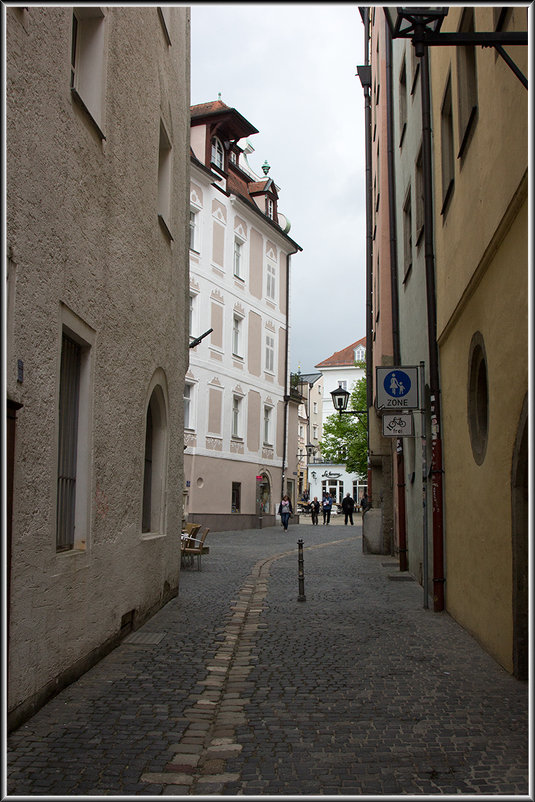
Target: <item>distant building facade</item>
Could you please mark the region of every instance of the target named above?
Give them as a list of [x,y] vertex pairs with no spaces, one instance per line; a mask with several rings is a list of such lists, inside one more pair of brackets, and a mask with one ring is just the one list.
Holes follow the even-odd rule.
[[[337,352],[314,366],[321,372],[323,387],[322,410],[322,428],[328,418],[337,413],[333,405],[331,392],[340,387],[351,393],[357,381],[365,377],[366,338],[364,337]],[[360,499],[367,485],[367,479],[347,472],[344,465],[325,462],[322,458],[321,452],[313,459],[314,464],[309,464],[308,472],[311,496],[318,495],[319,499],[324,492],[329,493],[337,504],[341,504],[342,498],[349,492],[356,501]]]
[[265,165],[263,178],[255,174],[246,159],[255,150],[246,139],[258,130],[235,109],[220,100],[191,107],[190,264],[190,338],[210,332],[191,352],[185,387],[185,437],[186,513],[189,520],[201,522],[215,530],[255,528],[273,524],[282,492],[288,492],[295,503],[297,488],[297,423],[299,400],[290,393],[288,359],[290,257],[302,249],[288,236],[289,222],[278,210],[278,190]]
[[323,377],[321,373],[303,374],[299,372],[292,375],[292,380],[301,395],[302,400],[299,406],[298,435],[298,479],[299,483],[298,494],[299,498],[309,493],[309,483],[307,469],[308,464],[319,455],[319,445],[322,435]]
[[16,726],[67,683],[73,680],[178,592],[183,478],[183,384],[187,361],[187,226],[189,167],[189,12],[188,8],[60,7],[8,7],[6,11],[7,257],[7,392],[9,443],[8,472],[8,727]]
[[351,393],[357,380],[365,377],[366,343],[366,338],[364,337],[344,348],[315,365],[316,369],[320,371],[323,377],[323,388],[322,411],[323,422],[335,412],[332,400],[331,392],[336,388],[341,387]]

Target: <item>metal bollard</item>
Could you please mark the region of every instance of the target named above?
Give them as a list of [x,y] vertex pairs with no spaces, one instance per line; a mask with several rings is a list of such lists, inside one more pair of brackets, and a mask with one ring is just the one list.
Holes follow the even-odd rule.
[[304,591],[304,571],[303,548],[303,540],[299,538],[298,543],[298,578],[299,590],[298,601],[306,601],[306,597]]

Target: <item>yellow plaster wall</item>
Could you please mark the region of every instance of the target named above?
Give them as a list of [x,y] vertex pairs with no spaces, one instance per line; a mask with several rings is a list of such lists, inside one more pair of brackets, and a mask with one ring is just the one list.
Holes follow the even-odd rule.
[[[442,389],[445,484],[446,581],[446,606],[451,615],[477,638],[482,644],[507,670],[512,671],[512,569],[510,481],[514,442],[528,379],[527,204],[525,200],[473,294],[467,299],[455,324],[440,344]],[[472,456],[467,417],[468,360],[472,335],[479,330],[483,336],[486,347],[489,390],[489,432],[487,450],[483,464],[478,466]]]
[[[442,105],[448,74],[451,74],[452,101],[454,121],[455,184],[452,197],[445,214],[438,214],[435,232],[437,265],[442,265],[437,272],[437,330],[440,336],[460,301],[465,288],[474,277],[483,255],[522,181],[527,167],[528,147],[528,92],[502,59],[496,56],[492,48],[476,47],[477,97],[477,117],[469,143],[462,157],[458,157],[460,143],[458,125],[458,73],[454,47],[431,47],[432,112],[434,124],[434,149],[436,205],[440,213],[442,195],[440,122]],[[477,7],[475,11],[477,31],[492,30],[492,8]],[[456,31],[463,7],[449,9],[443,30]],[[510,48],[520,69],[527,70],[527,47]],[[526,29],[526,9],[517,9],[510,30]]]

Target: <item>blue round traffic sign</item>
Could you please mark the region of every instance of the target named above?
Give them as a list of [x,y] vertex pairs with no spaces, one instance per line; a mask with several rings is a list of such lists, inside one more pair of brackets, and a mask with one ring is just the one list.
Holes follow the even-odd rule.
[[398,369],[390,372],[385,376],[383,384],[385,390],[388,395],[394,398],[402,398],[410,391],[411,385],[411,381],[408,375],[403,371]]

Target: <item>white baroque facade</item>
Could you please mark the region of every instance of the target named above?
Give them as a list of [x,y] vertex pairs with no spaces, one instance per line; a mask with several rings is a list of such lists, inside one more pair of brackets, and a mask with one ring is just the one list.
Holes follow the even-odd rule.
[[7,325],[6,384],[9,415],[7,557],[8,685],[8,727],[17,726],[67,683],[79,676],[178,592],[183,475],[183,384],[187,361],[187,249],[189,161],[189,9],[182,7],[6,7]]
[[220,100],[191,107],[190,265],[190,361],[185,383],[185,442],[186,514],[189,520],[203,523],[215,531],[272,526],[282,492],[288,492],[296,503],[297,401],[291,401],[288,377],[288,302],[290,255],[302,249],[287,236],[288,222],[278,211],[278,191],[266,168],[263,179],[253,173],[246,158],[254,150],[245,138],[258,131],[236,111]]

